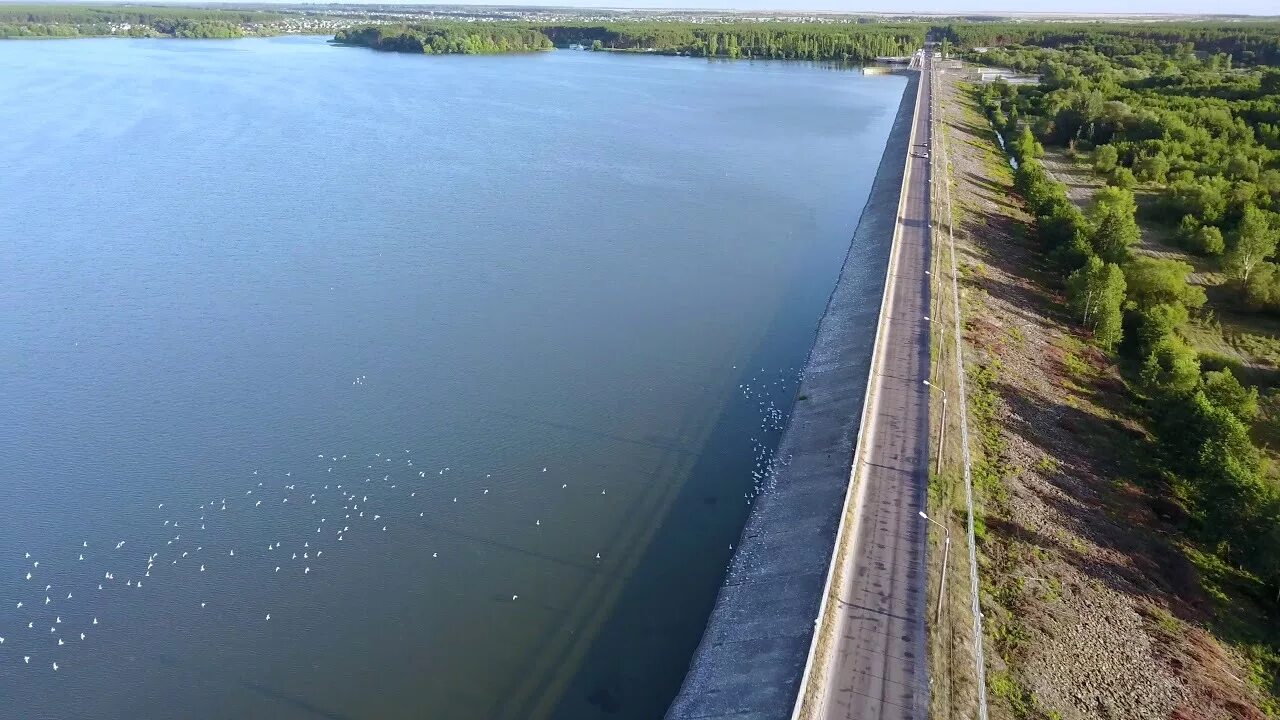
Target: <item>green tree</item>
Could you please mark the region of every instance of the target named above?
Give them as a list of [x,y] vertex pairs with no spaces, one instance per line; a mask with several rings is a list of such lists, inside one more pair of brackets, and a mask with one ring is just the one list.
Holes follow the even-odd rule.
[[1262,309],[1274,311],[1280,308],[1280,265],[1269,262],[1263,262],[1254,269],[1244,287],[1246,303],[1253,309]]
[[1229,275],[1243,286],[1247,286],[1251,274],[1264,260],[1275,253],[1278,239],[1272,231],[1266,213],[1253,206],[1249,206],[1244,209],[1236,235],[1235,243],[1224,258],[1223,266]]
[[1189,318],[1189,312],[1180,302],[1133,309],[1126,317],[1129,328],[1125,335],[1126,343],[1129,347],[1129,354],[1140,359],[1146,358],[1154,348],[1167,338],[1174,337],[1176,332],[1186,324]]
[[1031,131],[1028,127],[1024,126],[1013,140],[1011,147],[1015,156],[1021,162],[1031,159],[1038,159],[1044,156],[1044,149],[1042,145],[1036,141]]
[[1103,262],[1098,256],[1090,256],[1084,265],[1069,276],[1067,282],[1068,299],[1074,313],[1084,326],[1093,331],[1095,339],[1101,347],[1109,351],[1120,342],[1122,335],[1122,306],[1125,296],[1126,284],[1125,275],[1117,265]]
[[1195,232],[1189,246],[1192,251],[1205,255],[1221,255],[1225,248],[1225,242],[1221,230],[1214,225],[1204,225]]
[[1260,455],[1250,439],[1247,426],[1230,408],[1216,405],[1204,392],[1196,393],[1192,401],[1190,432],[1173,440],[1197,450],[1190,473],[1204,520],[1202,532],[1212,541],[1227,544],[1227,554],[1239,560],[1248,556],[1260,529],[1260,516],[1267,498],[1266,488],[1260,474],[1261,460]]
[[1097,148],[1094,154],[1094,167],[1097,172],[1101,174],[1109,174],[1116,168],[1118,161],[1118,153],[1115,147],[1110,145],[1102,145]]
[[1265,95],[1271,95],[1280,94],[1280,68],[1265,68],[1260,80],[1260,94]]
[[1207,300],[1203,287],[1189,283],[1189,277],[1194,269],[1190,264],[1182,261],[1149,257],[1136,257],[1125,266],[1128,298],[1140,309],[1157,305],[1179,303],[1192,310],[1202,307]]
[[1119,264],[1127,260],[1130,246],[1136,243],[1140,237],[1140,232],[1135,219],[1136,205],[1132,192],[1120,188],[1108,187],[1100,190],[1097,194],[1089,215],[1089,219],[1092,230],[1090,240],[1095,252],[1106,261]]
[[1256,387],[1245,388],[1227,368],[1220,371],[1208,371],[1203,374],[1202,389],[1208,399],[1216,406],[1226,408],[1242,421],[1247,423],[1254,420],[1258,411],[1258,391]]
[[1131,169],[1121,166],[1117,166],[1112,172],[1108,180],[1108,184],[1121,189],[1130,190],[1137,186],[1137,179]]
[[1158,154],[1141,157],[1134,164],[1134,172],[1137,179],[1149,183],[1164,183],[1170,168],[1170,163],[1163,155]]
[[1050,213],[1037,216],[1036,225],[1040,237],[1050,251],[1051,259],[1056,266],[1067,271],[1080,267],[1093,253],[1086,220],[1084,214],[1072,203],[1066,201],[1061,203],[1055,203]]
[[1177,336],[1170,334],[1159,341],[1147,356],[1140,370],[1139,377],[1142,388],[1149,395],[1161,401],[1166,399],[1184,397],[1195,391],[1200,381],[1200,372],[1199,361],[1195,351]]
[[1225,172],[1226,176],[1233,179],[1252,181],[1257,180],[1260,172],[1259,166],[1257,162],[1238,152],[1228,160]]

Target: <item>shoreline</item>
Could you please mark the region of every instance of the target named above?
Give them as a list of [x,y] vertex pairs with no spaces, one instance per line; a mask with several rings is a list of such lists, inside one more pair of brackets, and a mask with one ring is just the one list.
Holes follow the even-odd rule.
[[[851,472],[871,362],[875,333],[854,334],[850,327],[877,327],[886,274],[877,271],[874,282],[860,284],[852,279],[852,263],[862,260],[846,253],[839,277],[817,330],[791,416],[775,456],[783,460],[773,490],[759,497],[749,515],[684,681],[666,716],[667,720],[726,717],[791,718],[813,638]],[[919,75],[913,73],[906,85],[867,200],[852,239],[874,248],[875,270],[887,267],[898,213]]]

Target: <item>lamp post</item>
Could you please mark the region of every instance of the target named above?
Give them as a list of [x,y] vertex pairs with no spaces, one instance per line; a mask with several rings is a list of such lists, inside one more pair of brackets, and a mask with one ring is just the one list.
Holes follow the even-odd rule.
[[928,516],[924,511],[920,511],[919,515],[926,520],[942,529],[945,535],[944,550],[944,560],[942,568],[942,573],[940,582],[938,603],[935,618],[935,626],[940,620],[940,615],[945,594],[945,583],[947,576],[947,570],[949,555],[949,549],[951,542],[949,528],[937,522]]
[[947,395],[945,390],[941,390],[942,396],[942,409],[940,421],[940,428],[936,464],[935,471],[935,475],[940,475],[941,465],[945,435],[946,421],[946,417]]

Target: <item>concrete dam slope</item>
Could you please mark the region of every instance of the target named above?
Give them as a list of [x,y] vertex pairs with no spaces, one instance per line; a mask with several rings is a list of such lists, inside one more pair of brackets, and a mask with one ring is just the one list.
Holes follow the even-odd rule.
[[[775,456],[782,462],[773,488],[760,496],[750,514],[683,686],[666,714],[668,720],[731,718],[738,720],[779,720],[793,717],[814,639],[815,621],[824,607],[823,598],[853,471],[853,456],[862,418],[876,336],[860,329],[878,327],[883,300],[886,314],[892,306],[885,292],[886,273],[876,273],[874,283],[851,279],[853,264],[870,261],[894,274],[892,251],[903,193],[920,83],[919,74],[911,73],[866,205],[855,232],[856,246],[874,249],[869,259],[847,257],[819,327],[803,373],[797,401]],[[923,345],[927,372],[928,332],[924,330]],[[924,590],[922,567],[918,579],[921,602]],[[912,541],[921,543],[922,561],[924,536],[922,530]],[[920,441],[927,444],[927,420]],[[918,642],[923,651],[923,618]],[[922,278],[927,262],[916,271]],[[923,483],[919,500],[923,508]]]

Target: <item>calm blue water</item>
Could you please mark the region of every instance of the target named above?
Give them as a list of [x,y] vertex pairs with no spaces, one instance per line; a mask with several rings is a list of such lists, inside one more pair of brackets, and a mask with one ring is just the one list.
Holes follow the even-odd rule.
[[[875,171],[905,81],[813,66],[559,52],[515,57],[412,57],[330,46],[317,37],[229,41],[90,40],[0,43],[0,508],[0,716],[16,718],[657,718],[679,685],[768,456]],[[852,273],[874,283],[884,261],[855,246]]]

